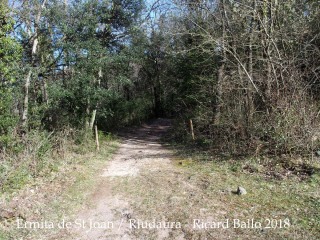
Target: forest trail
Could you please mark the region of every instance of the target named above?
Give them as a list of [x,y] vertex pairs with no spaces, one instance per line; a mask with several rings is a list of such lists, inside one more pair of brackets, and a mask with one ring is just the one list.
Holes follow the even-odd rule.
[[[261,219],[261,209],[264,205],[259,202],[270,204],[271,195],[266,195],[266,189],[261,186],[261,179],[254,181],[251,174],[231,171],[227,164],[197,162],[187,154],[178,154],[160,140],[170,127],[170,121],[165,119],[157,119],[138,128],[127,128],[119,134],[122,140],[119,148],[113,157],[97,175],[98,181],[92,190],[87,191],[92,193],[81,210],[69,221],[75,225],[65,233],[69,236],[62,239],[91,240],[115,240],[119,239],[130,240],[143,239],[158,240],[208,239],[212,240],[237,239],[282,239],[291,234],[300,234],[301,230],[293,228],[279,228],[271,230],[253,226],[251,222],[253,218]],[[241,183],[250,189],[246,196],[235,195],[236,186]],[[281,212],[283,206],[273,198],[275,211]],[[269,205],[263,212],[264,216],[272,216]],[[270,193],[274,198],[273,189]],[[282,203],[283,196],[279,195]],[[283,222],[287,220],[282,216]]]
[[[28,198],[15,199],[15,203],[24,209],[16,209],[17,213],[28,221],[43,221],[43,216],[49,221],[53,221],[53,228],[46,229],[27,227],[22,232],[20,228],[12,231],[14,237],[2,238],[0,228],[0,239],[15,239],[114,240],[121,239],[128,240],[143,239],[147,240],[206,239],[212,240],[237,239],[319,239],[317,218],[311,221],[310,229],[296,223],[302,219],[306,223],[310,216],[317,216],[319,193],[318,184],[297,184],[293,177],[280,181],[268,178],[264,173],[250,172],[246,170],[250,163],[246,159],[242,166],[237,162],[215,160],[202,160],[199,155],[188,150],[182,153],[167,146],[161,139],[170,127],[170,121],[165,119],[157,119],[140,127],[124,129],[119,135],[121,143],[117,151],[110,160],[110,149],[103,154],[102,150],[109,148],[106,143],[99,154],[91,154],[84,156],[69,167],[66,176],[74,175],[71,179],[57,178],[56,183],[44,183],[41,188],[26,189]],[[236,194],[237,186],[243,186],[248,192],[244,195]],[[289,201],[294,198],[300,199],[300,206]],[[309,214],[301,217],[300,209],[308,210]],[[270,219],[279,227],[267,227]],[[309,203],[304,200],[312,197],[315,201]],[[57,185],[58,181],[66,186]]]
[[[101,178],[98,185],[92,194],[86,207],[80,212],[74,221],[75,224],[71,231],[72,239],[89,239],[134,239],[142,237],[139,233],[136,236],[132,229],[132,222],[135,215],[135,211],[130,204],[131,199],[127,199],[128,195],[124,197],[120,190],[117,186],[122,184],[127,181],[131,181],[133,178],[140,177],[142,181],[149,182],[148,178],[153,176],[154,172],[161,172],[162,169],[170,169],[173,167],[170,162],[173,157],[173,152],[164,147],[160,140],[163,135],[167,131],[170,126],[170,120],[164,119],[157,119],[138,128],[130,128],[118,134],[122,140],[120,147],[113,158],[108,163],[106,167],[98,177]],[[157,234],[157,238],[161,239],[167,236],[167,231],[163,228]],[[160,216],[154,216],[155,219]],[[158,181],[156,178],[152,180]],[[144,234],[150,235],[148,232]]]

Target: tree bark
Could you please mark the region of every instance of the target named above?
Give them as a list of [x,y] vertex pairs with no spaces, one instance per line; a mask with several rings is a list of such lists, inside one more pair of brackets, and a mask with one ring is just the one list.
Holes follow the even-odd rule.
[[[252,4],[252,9],[250,25],[249,34],[248,59],[248,72],[251,78],[253,79],[253,41],[255,24],[256,18],[255,14],[256,6],[256,1],[254,0]],[[246,93],[247,91],[246,98],[247,96],[246,117],[246,123],[248,129],[251,125],[254,112],[253,91],[252,86],[249,82],[246,87]]]
[[90,127],[89,125],[90,129],[91,130],[92,130],[94,125],[95,120],[97,111],[97,109],[94,109],[92,112],[92,114],[90,122]]
[[29,90],[31,78],[32,72],[31,67],[27,74],[24,87],[24,95],[23,108],[21,120],[23,128],[27,126],[28,116],[28,112],[29,94]]
[[225,15],[225,11],[224,7],[226,1],[222,0],[220,8],[221,8],[221,12],[222,28],[222,35],[221,44],[222,58],[218,72],[216,88],[215,104],[214,111],[214,125],[219,125],[221,120],[221,116],[222,98],[223,91],[222,86],[225,74],[225,67],[226,55],[225,46],[226,36]]
[[24,92],[23,111],[22,110],[21,123],[24,128],[28,125],[28,121],[29,101],[29,89],[33,70],[31,69],[34,67],[37,50],[38,44],[38,35],[37,37],[38,32],[38,28],[42,12],[42,10],[45,6],[46,2],[46,0],[44,0],[41,5],[40,9],[38,11],[34,25],[34,33],[32,36],[31,32],[32,26],[26,26],[29,27],[29,35],[30,39],[33,39],[32,43],[31,58],[31,64],[30,69],[29,69],[25,79]]
[[31,56],[32,57],[31,64],[30,68],[27,74],[24,87],[24,98],[23,105],[22,122],[22,126],[25,127],[27,126],[28,120],[29,101],[29,90],[32,74],[32,69],[35,62],[35,57],[37,49],[38,44],[38,40],[36,37],[33,41]]

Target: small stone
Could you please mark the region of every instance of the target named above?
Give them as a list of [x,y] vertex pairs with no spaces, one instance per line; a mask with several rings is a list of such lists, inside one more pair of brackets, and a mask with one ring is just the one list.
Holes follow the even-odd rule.
[[243,187],[239,186],[237,190],[237,194],[239,195],[243,195],[247,194],[247,192]]
[[318,150],[317,152],[316,150],[316,154],[319,158],[320,156],[320,150]]

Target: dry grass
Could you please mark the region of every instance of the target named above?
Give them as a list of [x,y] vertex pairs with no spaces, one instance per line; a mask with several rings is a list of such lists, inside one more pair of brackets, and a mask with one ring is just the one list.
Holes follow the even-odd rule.
[[[320,239],[320,217],[319,213],[320,205],[320,192],[319,188],[320,178],[320,164],[318,160],[311,162],[299,159],[295,160],[289,159],[278,161],[264,158],[240,159],[216,159],[208,153],[204,155],[199,153],[191,154],[187,152],[171,161],[160,161],[147,165],[142,166],[137,176],[122,176],[109,179],[108,184],[113,187],[113,195],[125,200],[130,204],[127,220],[132,219],[150,222],[154,221],[177,222],[181,223],[181,228],[171,229],[130,229],[129,233],[132,239]],[[82,204],[88,199],[88,195],[97,183],[96,173],[101,171],[115,146],[105,143],[99,154],[93,152],[84,154],[79,149],[65,155],[65,159],[56,171],[46,178],[39,178],[22,191],[17,192],[10,196],[10,201],[6,208],[13,211],[14,215],[1,222],[4,232],[0,234],[0,239],[67,239],[67,233],[58,229],[45,230],[41,229],[35,230],[26,229],[18,231],[10,222],[17,217],[37,221],[41,219],[49,219],[53,221],[58,221],[72,219]],[[193,227],[193,219],[199,219],[203,222],[225,222],[229,220],[229,228],[197,229]],[[252,228],[248,225],[242,228],[234,228],[233,219],[238,219],[244,222],[251,219],[262,224],[262,228]],[[247,190],[248,194],[240,196],[234,193],[240,185]],[[279,224],[274,228],[266,228],[269,219]],[[163,149],[155,149],[157,155],[163,153]],[[142,156],[147,151],[134,150]],[[118,215],[119,220],[124,216]],[[138,154],[132,153],[136,158]],[[279,227],[280,221],[283,227]]]
[[[124,179],[118,182],[117,192],[124,192],[126,197],[132,199],[133,212],[132,218],[150,222],[154,219],[158,221],[181,222],[182,228],[163,233],[153,230],[137,229],[134,233],[136,237],[147,239],[159,239],[159,234],[163,234],[169,239],[229,239],[320,239],[320,218],[319,214],[320,206],[320,193],[319,189],[320,177],[319,172],[304,180],[297,176],[288,177],[281,180],[268,177],[263,171],[265,167],[258,164],[253,164],[253,160],[244,160],[239,163],[233,161],[215,162],[217,161],[204,162],[194,161],[190,158],[180,158],[172,165],[154,172],[146,171],[136,178]],[[230,227],[226,229],[219,228],[213,229],[193,229],[193,219],[200,219],[206,222],[225,221],[229,218]],[[262,223],[263,229],[233,228],[232,219],[239,219],[246,222],[249,218]],[[272,219],[279,224],[284,221],[290,221],[290,227],[265,228],[268,223],[268,219]],[[247,195],[240,196],[233,193],[240,184],[248,191]],[[251,166],[261,170],[250,173],[245,166]]]
[[87,198],[90,193],[90,189],[95,185],[96,177],[96,173],[106,162],[117,147],[117,143],[112,141],[102,143],[100,152],[91,151],[84,153],[84,146],[71,146],[72,151],[68,151],[64,153],[64,158],[59,160],[59,164],[55,165],[55,170],[49,174],[35,178],[21,189],[10,193],[5,193],[1,196],[0,207],[2,209],[0,217],[0,239],[60,239],[64,239],[64,234],[63,230],[57,228],[49,229],[17,229],[16,218],[36,222],[51,221],[55,223],[61,222],[61,219],[69,219],[79,208]]

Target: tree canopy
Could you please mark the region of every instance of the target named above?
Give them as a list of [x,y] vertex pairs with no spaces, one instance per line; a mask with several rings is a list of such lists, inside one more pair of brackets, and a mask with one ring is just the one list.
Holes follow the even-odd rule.
[[43,0],[39,1],[17,1],[11,6],[2,2],[0,9],[0,73],[1,77],[0,134],[0,145],[6,148],[8,138],[16,138],[33,130],[48,131],[60,131],[70,127],[91,130],[94,125],[105,131],[140,122],[153,117],[169,117],[177,119],[176,135],[178,142],[190,139],[188,121],[193,120],[197,141],[213,149],[243,154],[278,154],[286,152],[300,153],[313,151],[318,148],[319,100],[319,7],[316,1],[304,1],[294,0],[281,3],[276,0],[235,1],[228,0],[212,1],[157,1],[152,4],[138,0],[103,0],[71,1]]

